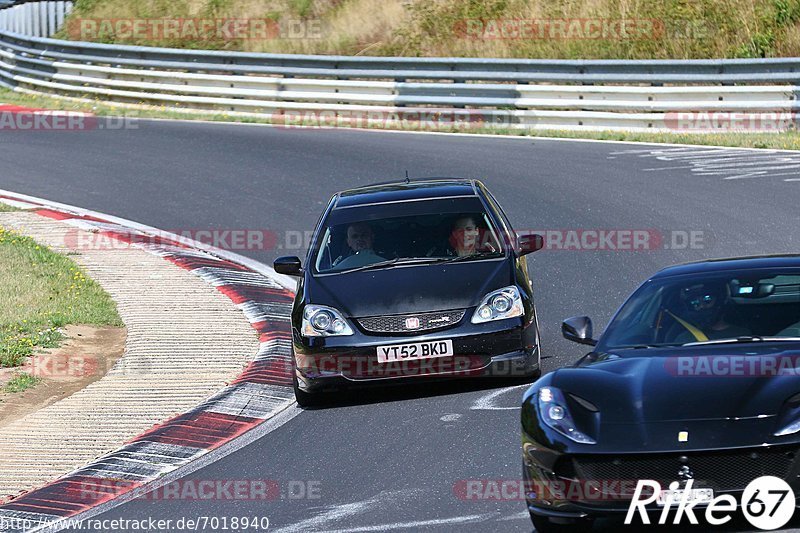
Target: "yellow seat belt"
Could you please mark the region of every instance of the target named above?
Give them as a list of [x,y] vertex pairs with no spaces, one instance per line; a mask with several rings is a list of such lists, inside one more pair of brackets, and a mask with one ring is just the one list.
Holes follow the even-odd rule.
[[701,330],[677,316],[668,310],[665,311],[678,322],[693,335],[698,342],[708,341],[708,338]]

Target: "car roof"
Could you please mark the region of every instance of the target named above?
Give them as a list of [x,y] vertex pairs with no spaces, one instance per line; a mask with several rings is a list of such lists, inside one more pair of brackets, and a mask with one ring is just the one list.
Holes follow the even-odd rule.
[[655,274],[651,279],[657,279],[674,276],[741,270],[748,270],[772,268],[800,268],[800,254],[779,254],[775,255],[766,255],[712,259],[681,264],[668,267]]
[[441,198],[461,196],[477,196],[480,184],[477,180],[458,178],[427,178],[396,181],[381,183],[350,189],[337,193],[334,208],[350,207],[378,203],[411,201],[423,199]]

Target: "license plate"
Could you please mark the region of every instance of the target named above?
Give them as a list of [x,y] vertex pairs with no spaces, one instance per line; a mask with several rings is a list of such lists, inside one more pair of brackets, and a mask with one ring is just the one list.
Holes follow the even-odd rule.
[[397,361],[416,360],[452,356],[453,352],[452,340],[441,340],[425,342],[404,344],[381,346],[377,347],[377,357],[379,363],[385,363]]
[[[660,493],[656,503],[661,506],[665,505],[669,496],[671,495],[673,504],[678,504],[685,496],[687,499],[687,503],[697,502],[700,503],[708,503],[714,499],[714,494],[713,489],[707,488],[699,488],[686,491],[685,489],[669,490],[662,490]],[[683,494],[688,492],[688,494]]]

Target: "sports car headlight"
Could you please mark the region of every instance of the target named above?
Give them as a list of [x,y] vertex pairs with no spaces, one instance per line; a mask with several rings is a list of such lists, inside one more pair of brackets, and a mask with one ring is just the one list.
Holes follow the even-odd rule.
[[485,297],[477,308],[471,320],[473,324],[483,323],[495,320],[517,317],[524,315],[524,309],[521,297],[517,286],[510,286],[490,293]]
[[340,312],[335,309],[329,307],[317,305],[309,305],[304,309],[301,330],[302,335],[310,337],[344,336],[353,335],[353,331],[348,324]]
[[578,430],[569,411],[564,395],[559,389],[552,387],[542,387],[538,393],[538,403],[541,420],[548,426],[561,434],[574,441],[583,444],[596,444],[595,440]]
[[775,433],[774,436],[783,436],[790,435],[796,433],[800,430],[800,420],[796,420]]
[[778,425],[781,429],[775,432],[773,436],[782,436],[791,435],[800,432],[800,393],[798,393],[788,399],[784,404],[778,418]]

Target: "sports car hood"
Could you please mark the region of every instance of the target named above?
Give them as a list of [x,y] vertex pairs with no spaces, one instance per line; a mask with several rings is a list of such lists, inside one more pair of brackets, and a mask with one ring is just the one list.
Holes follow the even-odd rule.
[[361,317],[462,309],[477,306],[487,292],[514,284],[513,263],[507,259],[502,260],[463,262],[454,264],[399,266],[385,269],[320,276],[309,279],[306,288],[308,301],[315,304],[332,306],[350,316]]
[[552,385],[589,401],[598,407],[603,424],[644,424],[653,422],[715,420],[774,417],[779,413],[786,400],[800,391],[800,352],[764,346],[756,349],[729,348],[680,349],[652,356],[653,350],[628,350],[605,355],[591,362],[557,371],[552,378]]

